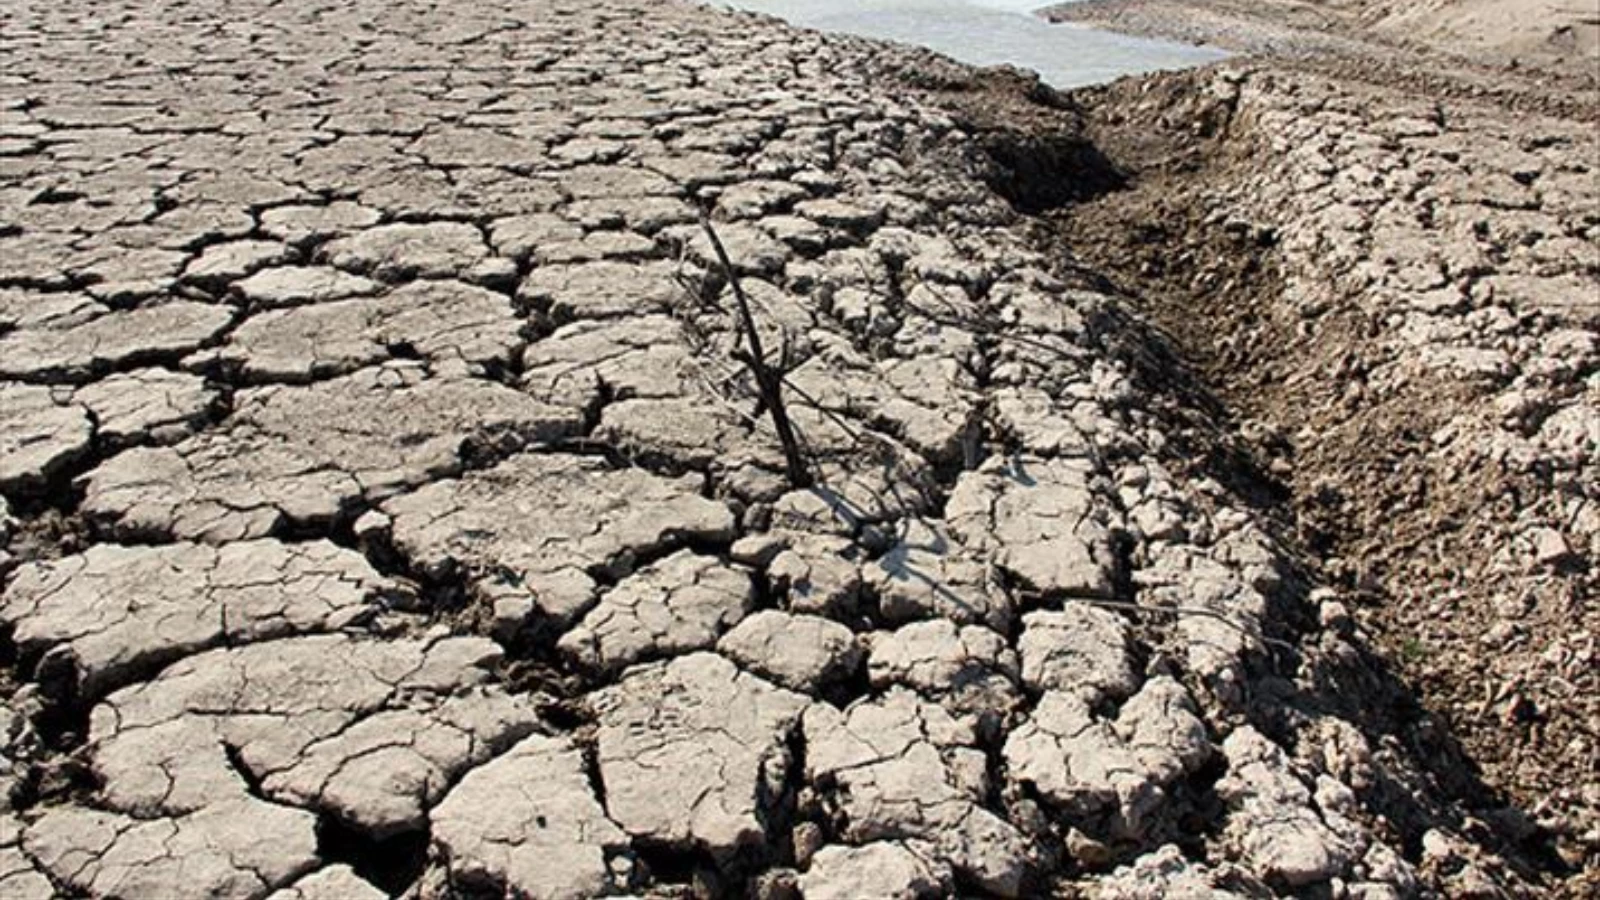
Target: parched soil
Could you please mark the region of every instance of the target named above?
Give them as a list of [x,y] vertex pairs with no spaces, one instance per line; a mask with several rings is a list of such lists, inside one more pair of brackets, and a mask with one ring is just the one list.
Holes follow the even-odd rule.
[[[1155,323],[1225,409],[1228,422],[1263,466],[1303,554],[1362,632],[1419,692],[1422,702],[1401,729],[1428,753],[1477,770],[1491,789],[1459,782],[1483,829],[1518,852],[1555,894],[1588,897],[1600,881],[1600,685],[1597,662],[1600,538],[1600,154],[1594,96],[1578,72],[1534,77],[1438,55],[1355,26],[1304,32],[1329,15],[1298,5],[1291,18],[1271,7],[1253,17],[1232,9],[1235,45],[1270,56],[1046,98],[1052,113],[1010,116],[1004,104],[966,104],[996,110],[993,125],[1054,133],[1060,177],[1106,187],[1089,195],[1049,197],[1047,217],[1064,251]],[[1072,17],[1121,25],[1132,15],[1160,24],[1144,33],[1214,35],[1218,3],[1143,5],[1091,3],[1067,7]]]
[[[1539,841],[1534,824],[1553,835],[1564,873],[1588,872],[1569,890],[1582,897],[1600,857],[1600,685],[1597,681],[1597,457],[1600,417],[1596,329],[1600,324],[1600,256],[1596,245],[1592,132],[1556,119],[1530,135],[1523,119],[1497,137],[1506,154],[1544,156],[1535,169],[1571,179],[1575,203],[1497,202],[1477,183],[1434,172],[1409,196],[1398,184],[1434,166],[1457,168],[1435,148],[1377,147],[1369,184],[1345,177],[1358,160],[1275,167],[1268,161],[1317,141],[1315,115],[1298,95],[1282,107],[1273,72],[1243,72],[1239,106],[1218,105],[1215,91],[1228,81],[1176,80],[1158,86],[1150,106],[1106,127],[1143,141],[1166,120],[1214,115],[1219,132],[1195,153],[1142,169],[1131,192],[1061,213],[1062,229],[1075,253],[1138,298],[1218,391],[1291,497],[1300,540],[1383,648],[1492,784],[1529,814],[1507,813],[1492,826],[1513,839]],[[1458,168],[1491,179],[1516,165],[1495,152],[1492,113],[1458,127],[1470,136]],[[1396,98],[1357,94],[1361,120],[1382,126]],[[1385,200],[1350,206],[1325,199],[1376,187]],[[1326,147],[1360,145],[1361,137],[1335,124]],[[1124,95],[1095,101],[1099,109],[1137,110]]]
[[[1225,68],[1074,97],[893,46],[799,31],[762,17],[646,0],[240,3],[49,2],[8,5],[0,25],[0,600],[0,897],[456,900],[462,898],[1400,897],[1537,895],[1591,862],[1592,645],[1583,633],[1595,557],[1593,267],[1585,133],[1560,119],[1487,128],[1457,107],[1365,111],[1369,95]],[[1496,670],[1480,731],[1449,705],[1469,639],[1492,642]],[[1553,773],[1485,738],[1512,733],[1553,751],[1571,789],[1541,806],[1519,776]],[[803,454],[789,458],[750,332],[766,347]],[[1394,666],[1440,666],[1421,697]]]

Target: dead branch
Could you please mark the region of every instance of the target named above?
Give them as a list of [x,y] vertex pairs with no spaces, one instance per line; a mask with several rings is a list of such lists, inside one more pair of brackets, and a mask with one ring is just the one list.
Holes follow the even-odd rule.
[[756,381],[760,402],[770,416],[785,457],[786,475],[791,487],[797,489],[811,487],[813,481],[807,462],[788,416],[783,397],[784,373],[768,363],[763,350],[759,333],[749,302],[727,253],[708,216],[702,215],[701,223],[732,290],[745,345],[745,349],[735,351],[734,358],[745,364]]

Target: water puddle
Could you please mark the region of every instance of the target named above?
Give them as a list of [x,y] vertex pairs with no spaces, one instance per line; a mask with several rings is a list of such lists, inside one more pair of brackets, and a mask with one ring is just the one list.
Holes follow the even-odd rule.
[[795,25],[924,46],[970,64],[984,66],[1008,64],[1037,71],[1046,83],[1063,89],[1113,80],[1126,75],[1184,68],[1216,61],[1229,55],[1218,49],[1131,37],[1065,24],[1052,24],[1030,13],[1049,0],[712,0],[718,4],[777,16]]

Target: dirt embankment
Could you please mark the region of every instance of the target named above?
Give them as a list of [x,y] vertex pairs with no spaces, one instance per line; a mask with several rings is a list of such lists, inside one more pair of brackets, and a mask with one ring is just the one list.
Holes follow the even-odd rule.
[[1593,117],[1600,99],[1600,9],[1585,0],[1432,0],[1420,3],[1397,3],[1390,0],[1264,0],[1084,0],[1048,8],[1044,13],[1054,21],[1079,23],[1137,35],[1218,46],[1254,58],[1268,58],[1344,80],[1437,96],[1490,101],[1514,110]]
[[[956,101],[976,124],[1030,135],[1009,144],[1058,179],[1035,173],[1027,187],[1066,252],[1159,324],[1226,410],[1283,504],[1297,543],[1327,586],[1326,595],[1419,692],[1424,706],[1401,730],[1428,754],[1457,746],[1484,782],[1458,781],[1483,836],[1522,862],[1551,894],[1589,897],[1600,883],[1600,609],[1600,470],[1600,152],[1594,94],[1577,53],[1511,69],[1504,60],[1469,61],[1400,42],[1375,6],[1266,4],[1256,16],[1225,2],[1130,4],[1114,2],[1073,5],[1077,17],[1167,36],[1200,36],[1259,55],[1196,72],[1153,76],[1058,97],[1035,87],[1031,103]],[[1417,25],[1418,37],[1449,40]]]
[[1554,836],[1552,870],[1594,874],[1600,826],[1596,763],[1596,569],[1600,546],[1596,461],[1600,444],[1600,283],[1593,131],[1570,119],[1513,116],[1501,111],[1257,67],[1126,84],[1089,97],[1091,131],[1110,158],[1133,169],[1132,189],[1062,211],[1059,220],[1073,250],[1139,298],[1223,396],[1291,496],[1302,540],[1332,582],[1493,784],[1525,811],[1490,823],[1512,840]]
[[1362,47],[1365,53],[1383,47],[1438,53],[1466,62],[1514,69],[1529,68],[1555,74],[1593,76],[1600,61],[1600,9],[1584,0],[1189,0],[1082,0],[1051,7],[1047,13],[1054,20],[1109,24],[1154,35],[1213,43],[1243,52],[1313,55],[1341,47]]

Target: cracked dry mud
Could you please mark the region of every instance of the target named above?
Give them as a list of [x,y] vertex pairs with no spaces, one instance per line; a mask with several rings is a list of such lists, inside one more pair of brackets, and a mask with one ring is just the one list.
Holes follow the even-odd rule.
[[[1454,882],[1517,884],[1401,743],[1339,713],[1331,693],[1359,653],[1307,611],[1310,583],[1250,501],[1184,458],[1172,436],[1184,419],[1146,389],[1144,334],[1116,299],[1071,280],[994,183],[1004,178],[973,133],[940,108],[881,88],[921,55],[685,4],[621,1],[246,3],[18,4],[5,12],[0,86],[0,660],[0,894],[9,897],[635,897],[1252,896],[1306,890],[1333,897],[1404,898]],[[755,305],[763,339],[789,356],[790,405],[820,484],[795,491],[741,366],[727,285],[696,222],[708,209]],[[1419,865],[1422,844],[1454,848],[1449,872]]]

